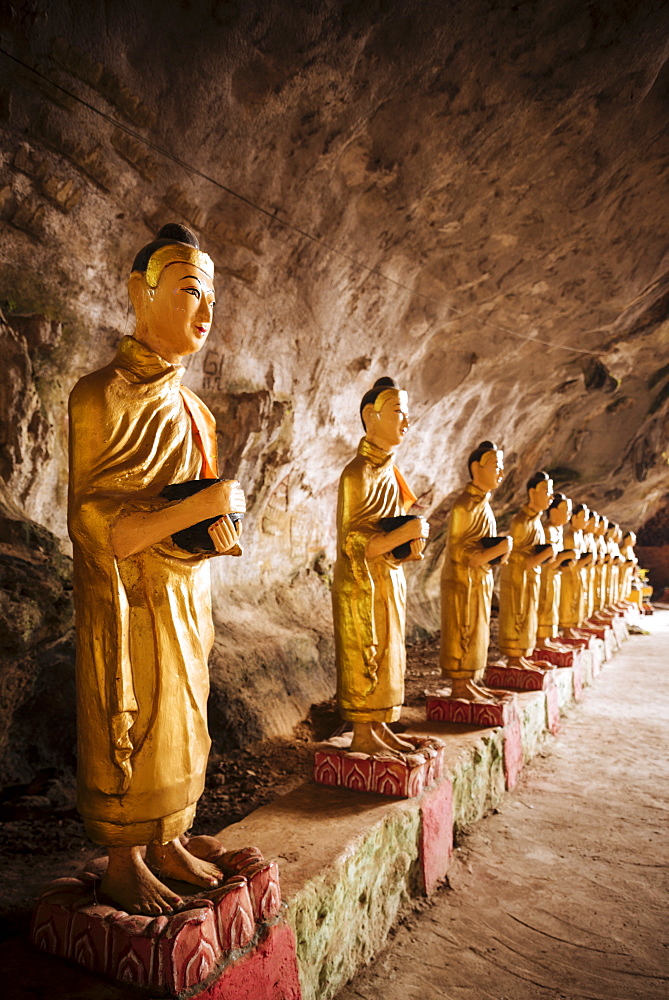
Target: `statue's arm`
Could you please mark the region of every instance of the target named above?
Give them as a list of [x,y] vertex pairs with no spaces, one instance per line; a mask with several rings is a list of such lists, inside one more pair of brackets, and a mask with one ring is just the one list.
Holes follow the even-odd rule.
[[423,546],[412,545],[411,559],[421,554],[425,539],[429,536],[429,524],[425,519],[419,517],[390,532],[375,532],[370,538],[366,547],[366,559],[376,559],[391,552],[394,548],[407,542],[423,542]]
[[[140,552],[170,536],[203,520],[224,514],[245,512],[246,508],[244,493],[237,481],[230,480],[217,483],[188,498],[171,504],[159,510],[146,512],[136,512],[120,516],[112,527],[111,538],[114,554],[119,561]],[[221,552],[231,548],[236,543],[236,532],[227,518],[220,526],[217,550]],[[235,536],[226,546],[229,525]],[[226,545],[225,549],[219,549],[218,544]],[[215,544],[218,538],[212,536]]]

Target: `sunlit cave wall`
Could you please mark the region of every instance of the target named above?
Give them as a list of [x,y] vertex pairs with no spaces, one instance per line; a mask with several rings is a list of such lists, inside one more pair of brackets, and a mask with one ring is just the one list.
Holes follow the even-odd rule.
[[212,659],[211,728],[218,745],[285,731],[335,689],[329,597],[337,481],[360,436],[358,400],[380,374],[392,374],[409,390],[413,425],[397,459],[434,528],[425,563],[410,570],[410,630],[436,629],[438,580],[449,504],[466,479],[465,456],[485,436],[505,446],[508,475],[494,502],[502,520],[521,502],[527,475],[545,466],[566,491],[634,529],[657,512],[667,491],[669,277],[667,259],[667,7],[660,3],[598,2],[269,2],[53,3],[15,0],[0,13],[0,224],[2,228],[0,427],[2,618],[0,706],[7,773],[19,780],[52,761],[71,758],[72,624],[66,523],[66,397],[78,376],[108,361],[121,334],[133,332],[125,285],[133,255],[166,220],[192,226],[217,264],[217,318],[207,346],[188,363],[186,381],[216,413],[224,474],[240,478],[249,496],[244,559],[218,561],[213,582],[217,639]]

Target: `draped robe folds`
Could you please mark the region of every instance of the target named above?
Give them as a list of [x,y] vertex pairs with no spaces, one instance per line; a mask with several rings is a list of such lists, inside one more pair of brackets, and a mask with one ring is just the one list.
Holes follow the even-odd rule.
[[607,604],[608,572],[608,563],[606,562],[608,555],[607,543],[602,535],[597,536],[598,560],[595,568],[596,570],[595,582],[596,592],[596,599],[595,601],[596,609],[601,610],[605,608]]
[[74,582],[77,637],[78,803],[90,839],[106,846],[166,843],[190,827],[203,786],[210,743],[205,713],[209,686],[207,662],[213,639],[208,557],[183,551],[169,538],[119,562],[112,551],[111,531],[116,519],[133,512],[152,511],[168,506],[158,495],[165,485],[217,474],[212,415],[194,394],[180,386],[184,368],[173,366],[133,339],[125,337],[110,365],[79,380],[70,397],[70,462],[69,529],[74,549]]
[[391,553],[372,559],[367,558],[366,551],[369,540],[383,531],[377,526],[382,518],[403,514],[416,500],[391,462],[393,457],[363,437],[356,456],[347,466],[340,479],[337,518],[337,557],[334,570],[332,591],[337,675],[337,698],[342,719],[355,722],[391,722],[399,719],[404,697],[406,584],[402,564]]
[[608,552],[611,560],[609,564],[607,596],[607,605],[612,606],[618,601],[619,589],[620,567],[619,559],[620,551],[618,544],[612,540],[607,541]]
[[[548,561],[540,566],[540,581],[537,636],[541,638],[557,638],[559,625],[559,608],[561,584],[561,571],[557,563]],[[549,523],[545,525],[546,542],[556,545],[560,551],[563,547],[563,528]]]
[[442,673],[450,678],[479,680],[485,672],[490,635],[490,617],[493,586],[493,572],[488,562],[472,569],[468,564],[473,555],[483,550],[481,538],[496,536],[496,523],[489,501],[490,494],[483,491],[470,482],[455,502],[451,511],[443,570],[441,580],[441,633],[440,662]]
[[526,559],[534,554],[535,545],[545,543],[545,537],[540,513],[536,513],[526,504],[511,520],[510,533],[513,538],[513,548],[508,562],[502,566],[500,576],[499,647],[503,654],[514,657],[531,655],[535,647],[538,623],[538,604],[540,581],[540,567],[527,568]]
[[573,566],[565,567],[562,573],[560,603],[560,625],[561,629],[578,627],[584,620],[586,613],[586,603],[589,575],[589,570],[580,566],[578,561],[581,555],[585,554],[586,549],[583,531],[567,526],[564,533],[564,547],[574,550],[575,560]]
[[591,532],[586,532],[584,536],[585,551],[590,552],[593,557],[593,563],[586,571],[587,583],[587,587],[584,610],[586,619],[591,617],[596,609],[597,571],[597,561],[599,557],[599,553],[596,536]]

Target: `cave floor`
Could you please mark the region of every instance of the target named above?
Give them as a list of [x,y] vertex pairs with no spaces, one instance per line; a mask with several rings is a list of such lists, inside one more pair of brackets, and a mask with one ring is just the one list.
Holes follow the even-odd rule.
[[497,813],[483,820],[461,838],[449,872],[449,886],[402,923],[383,952],[339,994],[338,1000],[560,1000],[653,1000],[666,997],[669,977],[669,899],[667,818],[669,814],[669,761],[665,750],[669,700],[669,610],[642,621],[652,636],[633,636],[603,671],[578,708],[563,719],[560,737],[526,768],[514,792],[506,797]]

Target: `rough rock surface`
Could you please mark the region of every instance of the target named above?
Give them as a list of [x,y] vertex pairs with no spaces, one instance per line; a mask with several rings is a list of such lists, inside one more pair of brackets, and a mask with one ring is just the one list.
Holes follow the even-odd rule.
[[[328,585],[333,548],[337,480],[361,433],[356,410],[362,394],[380,374],[394,374],[409,389],[414,423],[399,461],[434,526],[427,560],[411,573],[411,624],[433,631],[444,525],[451,500],[465,480],[464,457],[480,439],[491,436],[505,446],[508,477],[495,502],[502,515],[518,505],[528,473],[547,466],[565,489],[635,529],[660,506],[667,489],[669,291],[667,165],[667,4],[616,0],[392,2],[297,4],[227,0],[141,5],[16,0],[0,9],[1,48],[37,70],[38,74],[0,54],[0,292],[4,369],[0,383],[0,472],[9,520],[33,520],[66,544],[66,398],[78,376],[106,362],[121,334],[133,330],[124,283],[135,251],[167,220],[192,225],[218,265],[218,316],[208,344],[189,364],[187,379],[217,414],[225,473],[240,478],[249,496],[245,559],[220,562],[215,581],[217,640],[212,662],[212,729],[230,739],[290,730],[311,702],[329,696],[334,686]],[[70,625],[62,618],[49,635],[60,642]],[[265,215],[227,192],[228,187],[266,209]],[[9,718],[28,702],[11,694]]]

